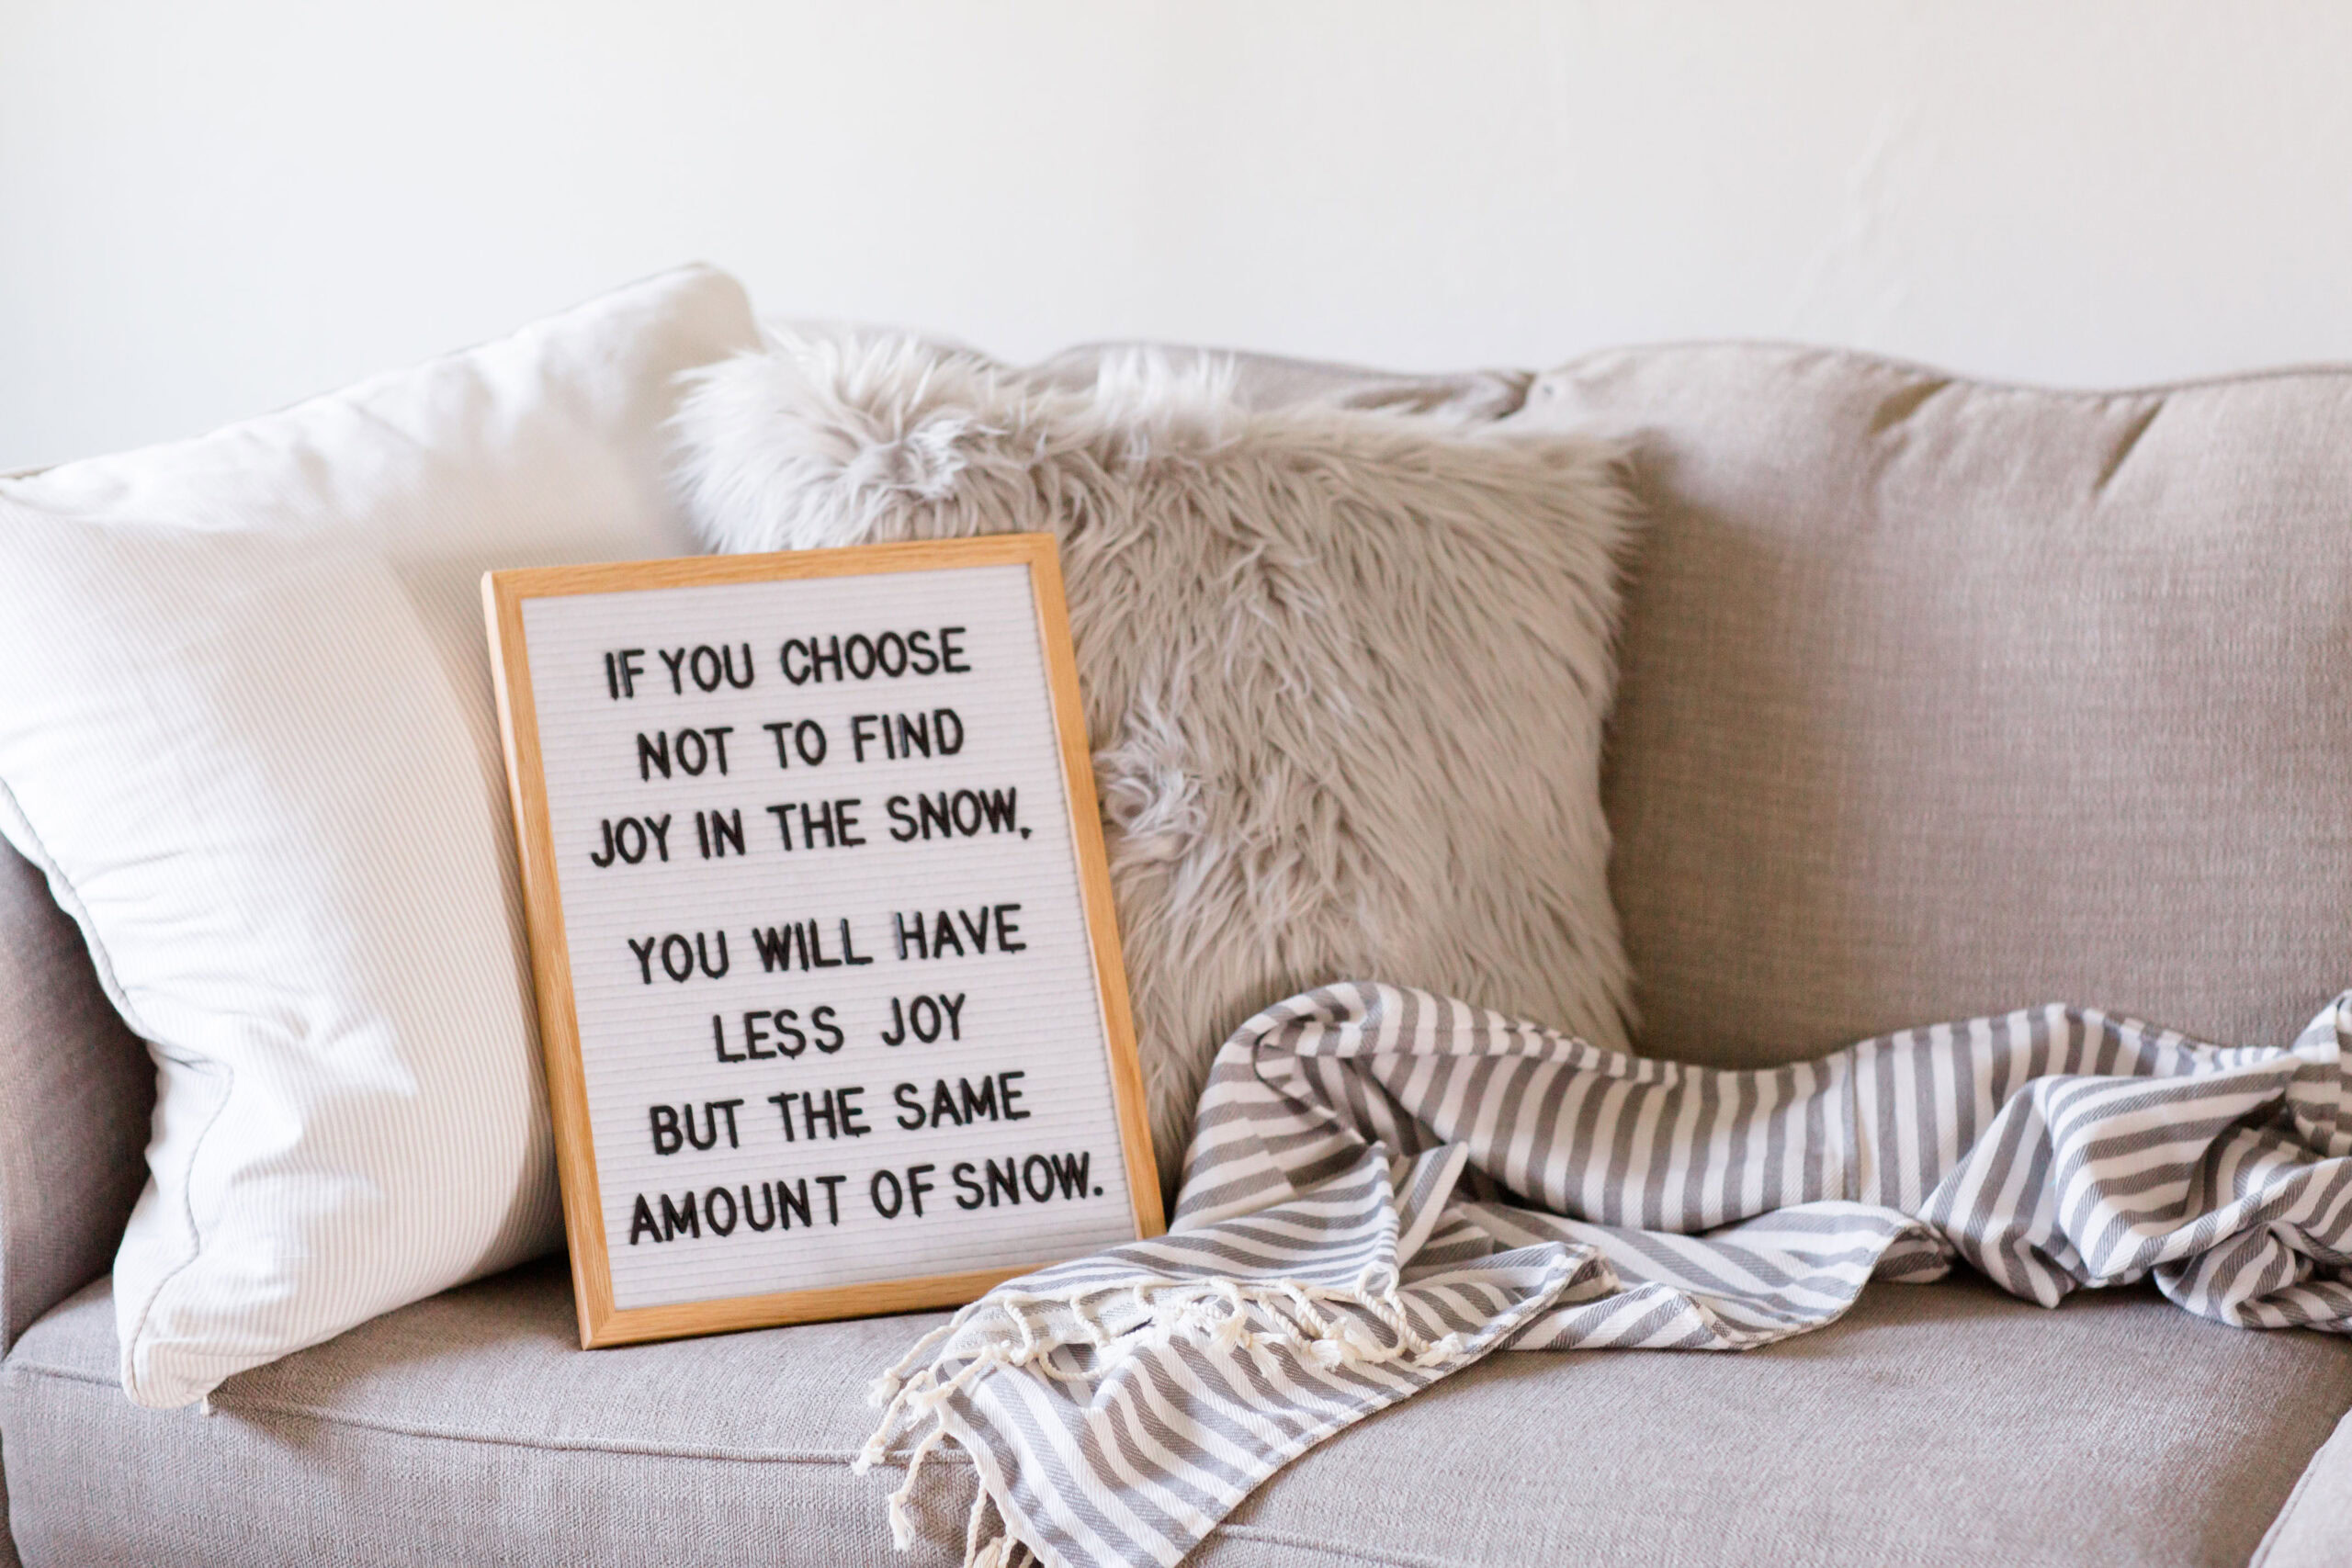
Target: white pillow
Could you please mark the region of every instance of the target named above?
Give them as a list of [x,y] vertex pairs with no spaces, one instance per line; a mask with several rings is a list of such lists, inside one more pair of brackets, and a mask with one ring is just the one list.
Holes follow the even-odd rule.
[[1610,837],[1598,790],[1601,731],[1615,681],[1616,558],[1631,509],[1609,447],[1574,436],[1521,439],[1436,420],[1316,403],[1253,410],[1236,400],[1230,362],[1115,356],[1086,389],[1048,386],[964,350],[874,336],[778,342],[702,372],[680,418],[689,504],[706,538],[726,550],[781,549],[1034,529],[1058,534],[1162,1181],[1172,1186],[1206,1066],[1220,1042],[1254,1010],[1310,986],[1353,977],[1419,987],[1555,1025],[1610,1049],[1627,1045],[1628,968],[1606,879]]
[[117,1257],[114,1287],[125,1389],[143,1405],[182,1405],[231,1376],[413,1300],[548,1249],[560,1240],[556,1190],[477,586],[489,567],[686,554],[693,543],[663,484],[662,424],[674,407],[673,377],[753,341],[742,289],[721,273],[695,267],[648,281],[497,342],[199,438],[0,482],[0,831],[38,864],[83,929],[105,985],[160,1068],[150,1174]]

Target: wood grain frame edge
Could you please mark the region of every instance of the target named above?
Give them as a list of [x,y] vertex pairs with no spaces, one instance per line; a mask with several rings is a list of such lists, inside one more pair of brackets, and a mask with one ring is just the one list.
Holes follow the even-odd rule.
[[1165,1216],[1140,1063],[1093,779],[1092,760],[1056,543],[1050,535],[1032,535],[1042,546],[1030,559],[1031,581],[1062,764],[1081,900],[1094,964],[1111,1082],[1136,1235],[1145,1239],[1165,1234]]
[[492,644],[493,681],[512,806],[541,1047],[580,1336],[583,1348],[600,1343],[616,1311],[573,993],[531,683],[521,603],[530,594],[515,572],[489,572],[481,579],[484,607]]

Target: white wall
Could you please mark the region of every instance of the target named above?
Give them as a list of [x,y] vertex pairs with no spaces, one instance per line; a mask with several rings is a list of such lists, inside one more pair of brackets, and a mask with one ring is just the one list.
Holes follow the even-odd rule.
[[1015,356],[1104,335],[1200,340],[1408,367],[1544,362],[1609,342],[1736,333],[1860,344],[2001,377],[2121,383],[2352,354],[2352,6],[2166,0],[1555,4],[1420,0],[999,0],[918,5],[899,0],[404,0],[370,8],[289,0],[0,0],[0,468],[56,459],[191,431],[483,335],[676,260],[704,256],[738,271],[765,311],[918,322]]

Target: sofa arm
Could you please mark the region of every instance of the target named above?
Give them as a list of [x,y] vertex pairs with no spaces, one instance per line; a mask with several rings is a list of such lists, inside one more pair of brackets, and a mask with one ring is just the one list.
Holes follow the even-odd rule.
[[124,1025],[102,990],[78,929],[54,904],[40,872],[0,840],[0,1354],[31,1323],[71,1292],[107,1270],[133,1202],[145,1182],[144,1151],[154,1092],[154,1073],[144,1046]]
[[2252,1568],[2336,1568],[2352,1562],[2352,1414],[2341,1419],[2329,1438],[2312,1459],[2252,1558]]

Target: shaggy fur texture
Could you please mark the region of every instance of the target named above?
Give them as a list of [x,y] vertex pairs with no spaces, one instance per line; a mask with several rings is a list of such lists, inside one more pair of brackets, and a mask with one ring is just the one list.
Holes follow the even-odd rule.
[[1171,1186],[1204,1076],[1218,1043],[1261,1006],[1333,978],[1375,978],[1446,993],[1622,1049],[1627,1044],[1628,973],[1605,877],[1610,839],[1597,793],[1601,729],[1614,683],[1615,558],[1629,525],[1610,448],[1579,439],[1510,439],[1405,416],[1318,405],[1250,411],[1235,400],[1230,362],[1114,358],[1085,392],[1039,383],[972,353],[907,339],[784,339],[699,373],[680,413],[681,486],[697,527],[715,548],[745,552],[1035,530],[1058,535],[1162,1179]]

